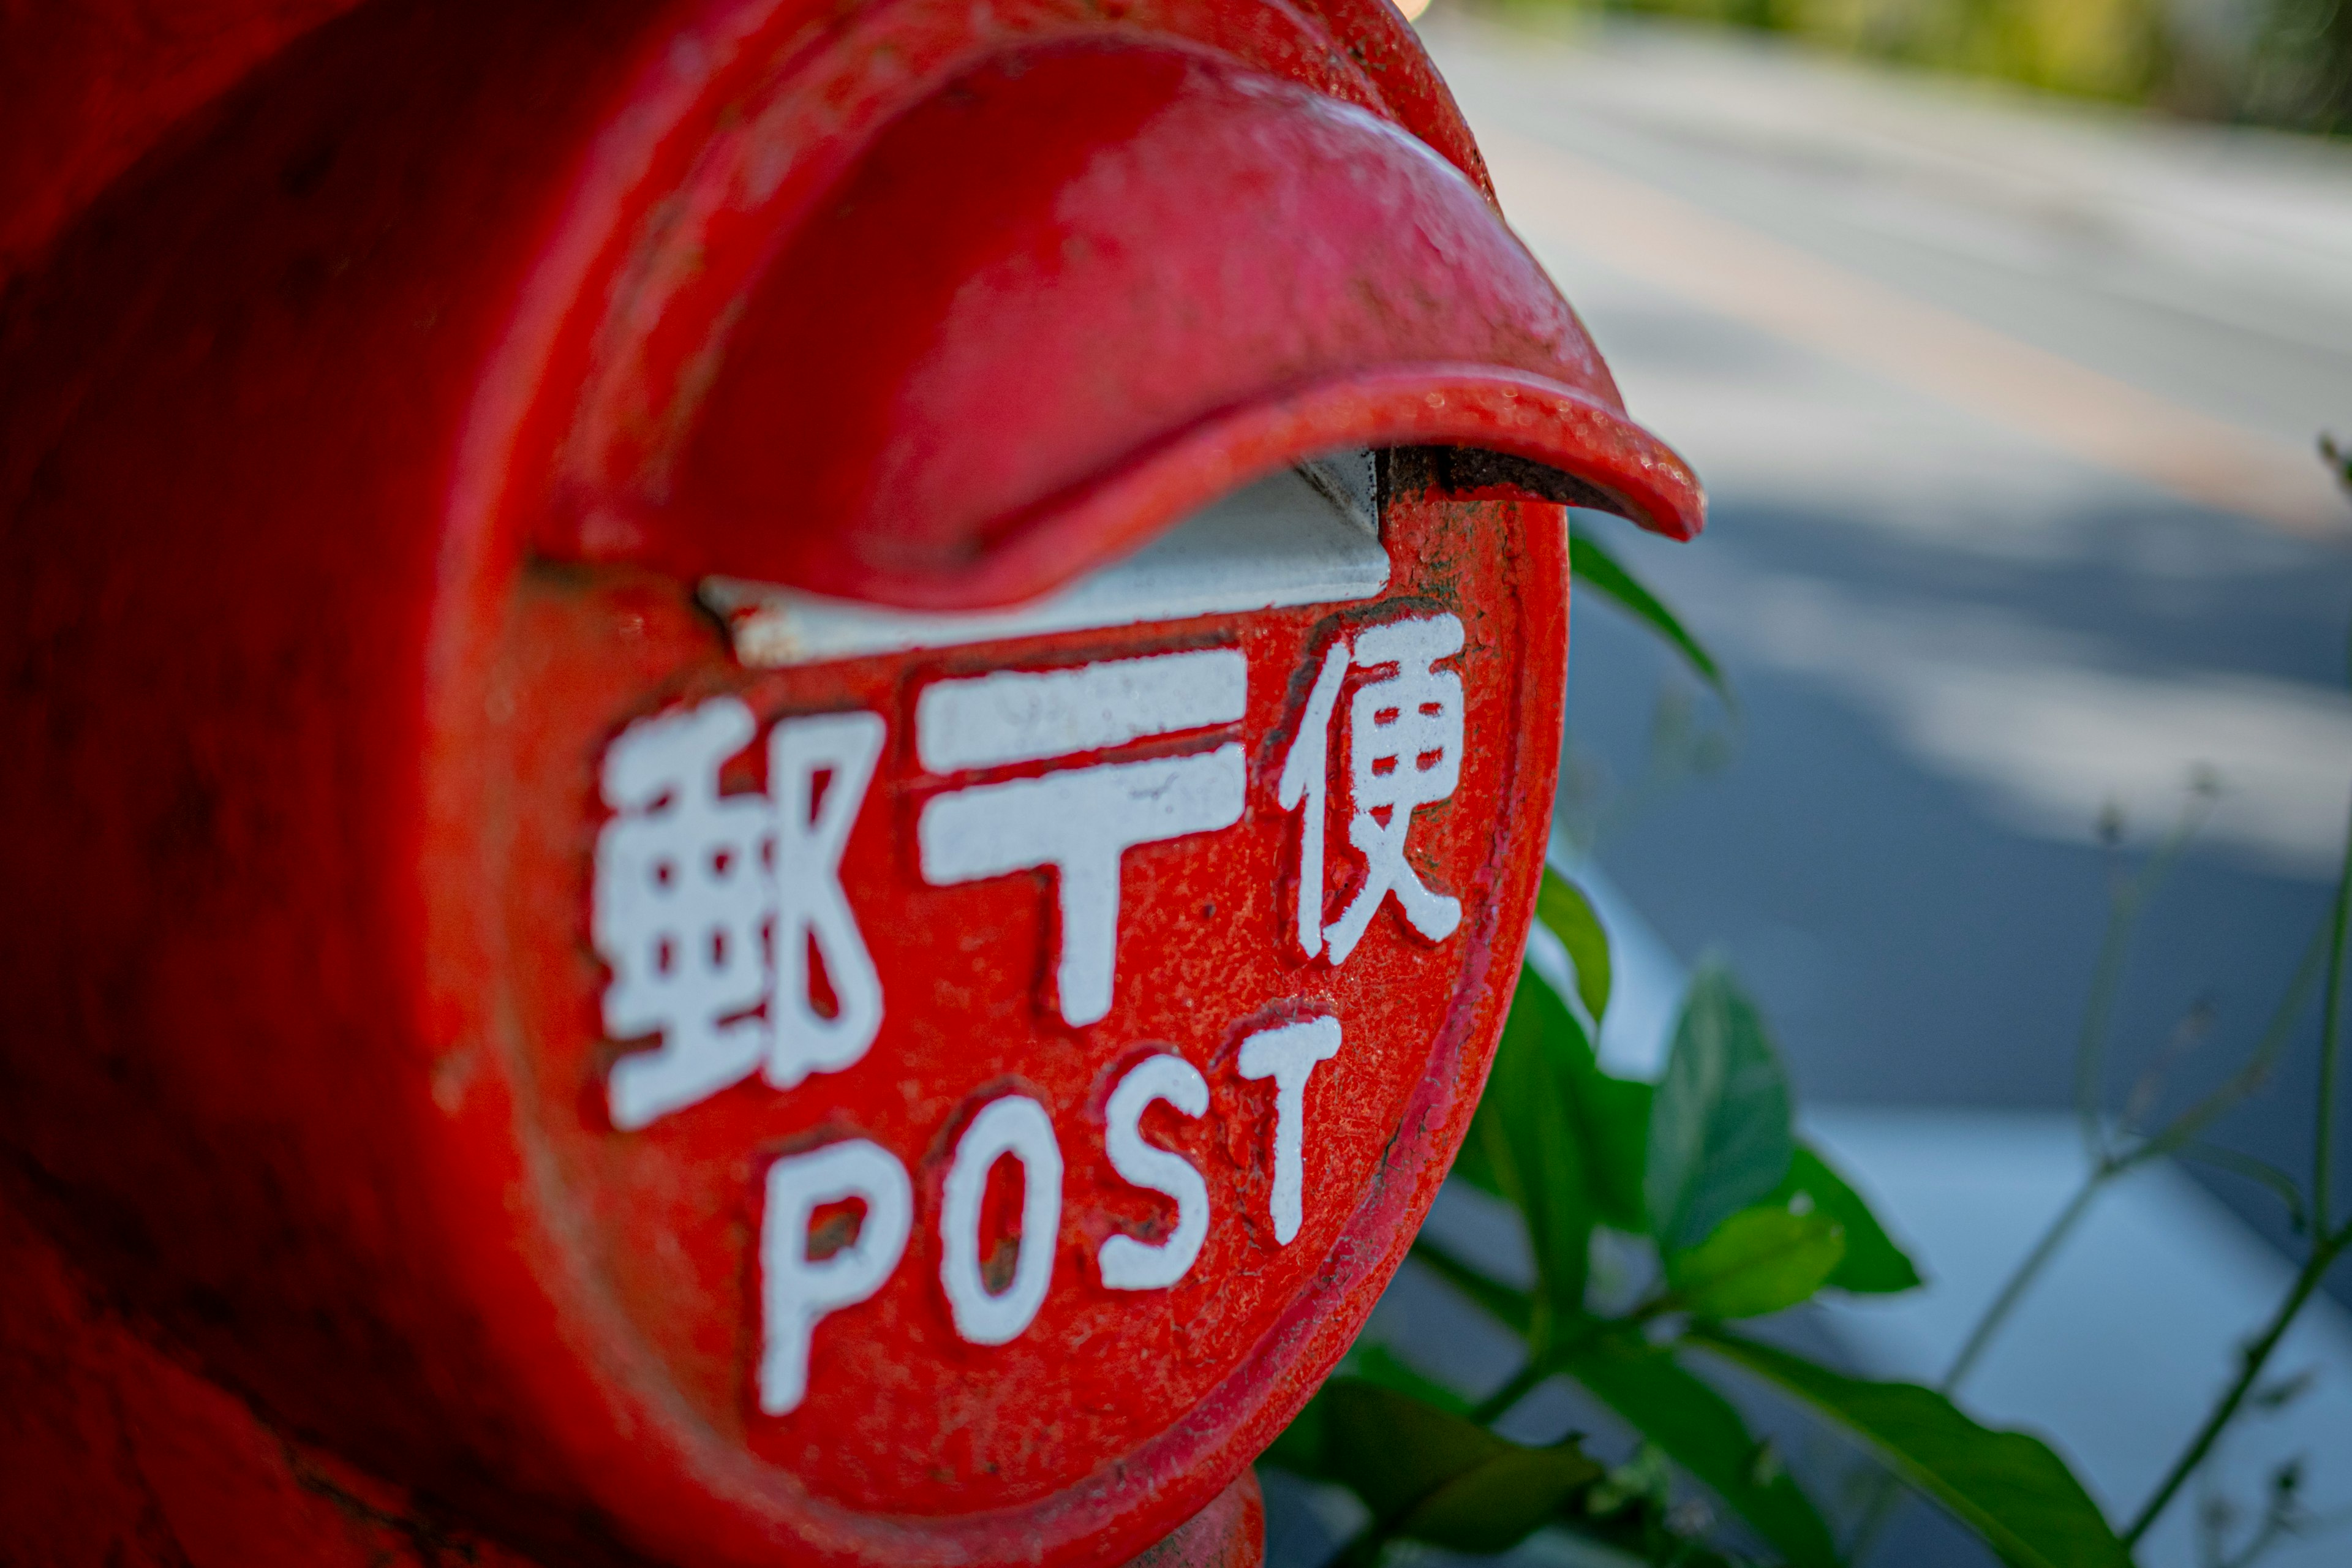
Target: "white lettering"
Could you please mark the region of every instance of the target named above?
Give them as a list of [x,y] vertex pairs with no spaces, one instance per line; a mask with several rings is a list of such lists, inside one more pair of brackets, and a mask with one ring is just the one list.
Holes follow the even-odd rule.
[[[839,868],[847,837],[868,787],[884,742],[885,722],[873,712],[852,712],[785,721],[770,734],[770,787],[778,825],[774,866],[778,900],[774,933],[776,979],[771,1005],[773,1041],[765,1068],[766,1079],[780,1089],[793,1088],[813,1072],[838,1070],[860,1060],[877,1036],[884,1013],[880,982],[839,881]],[[810,960],[813,942],[838,1006],[827,1018],[814,1007]],[[812,800],[818,774],[831,775],[820,802]]]
[[1365,631],[1355,640],[1354,659],[1360,668],[1395,663],[1397,673],[1358,689],[1349,710],[1350,843],[1367,858],[1367,878],[1350,905],[1325,932],[1334,964],[1349,957],[1386,894],[1393,890],[1408,923],[1431,941],[1448,937],[1460,922],[1460,902],[1427,889],[1405,858],[1405,846],[1414,809],[1449,798],[1458,783],[1465,725],[1463,687],[1458,674],[1434,669],[1434,661],[1461,651],[1465,638],[1458,617],[1444,615],[1385,624]]
[[[961,1136],[946,1179],[941,1221],[943,1250],[940,1276],[958,1334],[970,1342],[991,1345],[1010,1342],[1028,1327],[1042,1305],[1049,1285],[1057,1247],[1062,1195],[1063,1162],[1051,1121],[1043,1107],[1028,1097],[1009,1095],[983,1107]],[[1013,1278],[1002,1294],[991,1293],[983,1275],[979,1232],[989,1173],[998,1160],[1008,1153],[1020,1162],[1023,1172],[1022,1219]]]
[[[1462,649],[1465,637],[1457,616],[1442,615],[1386,622],[1329,648],[1286,758],[1276,797],[1286,810],[1303,809],[1297,934],[1307,956],[1324,951],[1334,966],[1345,963],[1385,900],[1393,892],[1407,924],[1433,942],[1450,936],[1460,923],[1461,903],[1423,885],[1405,854],[1414,810],[1449,798],[1457,787],[1465,731],[1461,677],[1434,664]],[[1349,843],[1366,858],[1365,877],[1339,919],[1319,930],[1325,857],[1324,781],[1328,773],[1328,722],[1334,713],[1341,676],[1349,662],[1360,669],[1394,666],[1394,673],[1360,687],[1349,703]]]
[[1277,1242],[1286,1245],[1298,1234],[1302,1222],[1304,1175],[1304,1093],[1315,1066],[1336,1056],[1341,1045],[1341,1030],[1338,1019],[1327,1016],[1275,1027],[1252,1035],[1242,1043],[1238,1061],[1240,1076],[1249,1079],[1275,1079],[1276,1111],[1273,1176],[1269,1209]]
[[1131,1290],[1169,1288],[1191,1269],[1206,1237],[1210,1219],[1208,1189],[1199,1172],[1180,1154],[1151,1145],[1142,1138],[1139,1121],[1150,1103],[1163,1100],[1192,1119],[1204,1115],[1209,1106],[1209,1089],[1200,1071],[1178,1056],[1164,1053],[1143,1060],[1124,1076],[1108,1100],[1106,1150],[1112,1166],[1129,1184],[1171,1197],[1177,1205],[1177,1225],[1164,1241],[1153,1245],[1119,1234],[1105,1240],[1097,1255],[1103,1282],[1108,1289]]
[[747,707],[723,697],[687,711],[635,723],[614,742],[602,767],[602,795],[617,815],[602,828],[596,847],[592,938],[614,974],[602,1000],[605,1029],[615,1040],[661,1033],[658,1049],[622,1057],[614,1066],[607,1089],[614,1126],[633,1130],[734,1084],[755,1069],[770,1041],[766,1020],[748,1015],[767,994],[771,969],[763,930],[774,912],[774,883],[761,862],[774,826],[768,801],[757,795],[720,796],[719,767],[749,742],[757,727]]
[[[604,995],[604,1029],[615,1040],[659,1033],[657,1049],[622,1057],[611,1070],[607,1100],[614,1126],[631,1131],[741,1081],[765,1060],[767,1079],[782,1089],[858,1060],[872,1043],[883,1016],[880,984],[839,883],[839,861],[883,745],[884,721],[864,711],[783,721],[770,735],[770,795],[720,795],[719,768],[751,741],[757,724],[740,700],[719,697],[687,711],[634,723],[610,747],[603,768],[602,795],[615,815],[598,835],[591,937],[614,975]],[[808,954],[813,940],[839,1005],[832,1018],[816,1012]],[[821,804],[814,798],[819,774],[831,775]]]
[[1121,745],[1139,738],[1234,722],[1244,718],[1246,701],[1246,658],[1239,649],[1217,648],[1116,660],[1043,672],[1003,671],[974,679],[937,682],[921,691],[917,707],[918,751],[924,767],[937,773],[1073,755]]
[[943,794],[926,803],[918,825],[922,873],[933,884],[951,885],[1048,867],[1056,872],[1060,947],[1055,976],[1060,1014],[1073,1026],[1097,1023],[1109,1012],[1114,989],[1122,855],[1135,846],[1227,827],[1240,821],[1245,802],[1245,764],[1242,746],[1231,742],[1212,752],[1129,763],[1106,763]]
[[1324,839],[1328,815],[1329,727],[1351,656],[1349,644],[1343,637],[1328,649],[1300,720],[1298,732],[1286,754],[1277,788],[1277,801],[1285,811],[1298,810],[1303,805],[1296,933],[1306,956],[1312,958],[1323,950]]
[[[756,1382],[760,1409],[779,1415],[796,1408],[806,1393],[814,1328],[820,1317],[870,1298],[886,1281],[902,1257],[911,1226],[912,1203],[909,1177],[897,1158],[872,1142],[855,1140],[832,1144],[810,1153],[778,1160],[769,1167],[760,1250],[762,1278],[763,1336]],[[808,1257],[812,1215],[822,1205],[853,1200],[862,1203],[865,1211],[854,1239],[821,1260]]]

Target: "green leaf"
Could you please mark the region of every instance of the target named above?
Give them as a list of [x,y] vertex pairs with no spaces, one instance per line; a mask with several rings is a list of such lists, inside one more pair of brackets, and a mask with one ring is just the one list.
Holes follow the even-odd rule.
[[1386,1345],[1360,1345],[1348,1357],[1348,1371],[1351,1375],[1454,1415],[1467,1416],[1472,1409],[1471,1401],[1406,1363]]
[[1537,1447],[1513,1446],[1436,1489],[1391,1527],[1395,1533],[1458,1552],[1488,1554],[1509,1551],[1601,1476],[1601,1467],[1582,1454],[1572,1439],[1558,1446]]
[[1499,1179],[1488,1156],[1481,1129],[1474,1120],[1473,1126],[1457,1154],[1449,1173],[1495,1197],[1505,1197]]
[[1578,1080],[1578,1120],[1587,1137],[1588,1180],[1596,1214],[1602,1224],[1633,1234],[1644,1234],[1648,1227],[1643,1185],[1645,1156],[1654,1094],[1652,1085],[1606,1075],[1595,1065]]
[[1793,1155],[1789,1085],[1759,1015],[1719,965],[1703,965],[1692,984],[1650,1113],[1644,1188],[1652,1233],[1668,1251],[1695,1246],[1729,1215],[1769,1194],[1790,1172]]
[[2041,1440],[2022,1433],[1988,1429],[1964,1415],[1947,1397],[1917,1385],[1873,1382],[1843,1376],[1798,1356],[1721,1330],[1697,1330],[1690,1340],[1787,1390],[1871,1445],[1910,1482],[1944,1507],[2015,1568],[2130,1568],[2130,1554],[2066,1464]]
[[1830,1531],[1811,1501],[1789,1476],[1758,1461],[1764,1452],[1732,1405],[1722,1395],[1658,1350],[1631,1335],[1610,1335],[1582,1346],[1563,1359],[1563,1370],[1638,1429],[1643,1435],[1739,1514],[1795,1568],[1836,1564],[1838,1556]]
[[[1642,1187],[1653,1089],[1647,1083],[1616,1078],[1600,1070],[1584,1029],[1542,975],[1527,968],[1518,981],[1519,992],[1539,991],[1526,1001],[1531,1013],[1539,1012],[1555,1030],[1551,1051],[1555,1069],[1568,1085],[1570,1120],[1579,1133],[1589,1201],[1599,1222],[1637,1235],[1649,1228]],[[1454,1172],[1487,1192],[1508,1197],[1487,1153],[1487,1143],[1474,1131],[1456,1161]],[[1490,1080],[1489,1098],[1499,1092]]]
[[1684,626],[1677,617],[1582,527],[1572,527],[1570,543],[1571,577],[1610,599],[1675,647],[1727,705],[1732,700],[1728,685],[1714,658]]
[[1611,996],[1612,975],[1609,939],[1584,891],[1548,866],[1543,872],[1537,906],[1537,918],[1560,941],[1574,966],[1576,988],[1594,1027],[1601,1023]]
[[1808,1300],[1822,1287],[1843,1257],[1843,1230],[1833,1219],[1820,1214],[1796,1215],[1785,1207],[1757,1206],[1734,1214],[1696,1247],[1666,1255],[1667,1280],[1681,1307],[1701,1319],[1722,1320],[1760,1316],[1781,1310]]
[[1394,1521],[1444,1483],[1473,1469],[1510,1445],[1473,1422],[1360,1378],[1337,1377],[1327,1383],[1319,1396],[1323,1405],[1323,1456],[1327,1471],[1353,1489],[1384,1526]]
[[1486,1090],[1473,1120],[1471,1132],[1504,1195],[1521,1212],[1537,1268],[1538,1318],[1573,1319],[1582,1314],[1594,1214],[1588,1186],[1584,1136],[1574,1114],[1576,1080],[1591,1056],[1580,1026],[1549,985],[1523,980],[1514,996]]
[[1843,1228],[1844,1254],[1826,1282],[1832,1287],[1854,1293],[1895,1293],[1917,1288],[1923,1281],[1911,1258],[1890,1237],[1861,1195],[1811,1148],[1799,1144],[1789,1173],[1767,1202],[1829,1217]]
[[1470,1420],[1361,1378],[1337,1378],[1321,1394],[1324,1473],[1345,1483],[1363,1500],[1381,1531],[1463,1551],[1500,1552],[1517,1543],[1603,1472],[1570,1443],[1545,1448],[1528,1448],[1496,1436]]
[[1317,1393],[1261,1455],[1257,1462],[1311,1479],[1335,1480],[1328,1466],[1326,1439],[1328,1409],[1322,1390]]

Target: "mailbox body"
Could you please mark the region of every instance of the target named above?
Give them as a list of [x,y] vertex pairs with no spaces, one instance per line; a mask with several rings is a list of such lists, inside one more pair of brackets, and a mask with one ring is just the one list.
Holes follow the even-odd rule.
[[[0,699],[12,1033],[0,1048],[7,1194],[100,1298],[280,1431],[533,1554],[702,1563],[1118,1562],[1166,1535],[1241,1473],[1339,1355],[1407,1246],[1467,1121],[1518,963],[1546,836],[1566,671],[1563,510],[1524,489],[1449,489],[1409,454],[1387,461],[1379,521],[1389,581],[1371,595],[772,668],[746,664],[707,592],[714,574],[936,614],[1024,602],[1119,557],[1220,495],[1328,447],[1486,447],[1575,470],[1582,497],[1695,527],[1688,473],[1630,425],[1574,319],[1489,213],[1475,152],[1415,44],[1385,6],[1214,4],[652,7],[605,4],[371,5],[314,30],[177,128],[47,243],[0,315]],[[615,750],[641,727],[732,704],[752,728],[711,775],[719,799],[778,798],[772,736],[806,719],[866,714],[881,740],[830,873],[856,917],[884,1000],[862,1055],[783,1088],[757,1075],[635,1121],[615,1113],[615,1067],[649,1046],[610,1026],[615,957],[597,921]],[[1442,933],[1381,897],[1345,962],[1302,950],[1305,816],[1282,782],[1303,737],[1396,666],[1347,660],[1377,627],[1453,620],[1461,645],[1423,663],[1460,681],[1458,782],[1378,825],[1460,919]],[[1074,1005],[1063,869],[934,875],[923,822],[944,797],[1055,773],[1232,754],[1240,788],[1225,825],[1114,854],[1115,960],[1103,1011]],[[772,1410],[756,1374],[776,1327],[761,1247],[772,1170],[852,1140],[883,1148],[908,1173],[910,1235],[881,1284],[814,1324],[804,1392]],[[1207,653],[1245,672],[1237,713],[1062,752],[936,764],[924,752],[926,694],[1007,672],[1035,677]],[[992,1105],[1042,1107],[1064,1167],[1053,1235],[1012,1234],[1030,1186],[983,1170],[975,1238],[1051,1259],[1042,1304],[1003,1343],[967,1332],[947,1285],[957,1152]],[[1183,1278],[1147,1293],[1106,1285],[1107,1241],[1164,1242],[1171,1209],[1110,1158],[1117,1086],[1164,1054],[1199,1073],[1209,1108],[1147,1107],[1140,1134],[1202,1173],[1210,1229]],[[1302,1216],[1280,1236],[1278,1096],[1244,1060],[1255,1036],[1323,1018],[1344,1038],[1307,1087]],[[1365,890],[1339,751],[1328,760],[1330,916]],[[1269,284],[1226,229],[1187,237],[1176,193],[1296,256]],[[815,1015],[847,1005],[829,957]]]

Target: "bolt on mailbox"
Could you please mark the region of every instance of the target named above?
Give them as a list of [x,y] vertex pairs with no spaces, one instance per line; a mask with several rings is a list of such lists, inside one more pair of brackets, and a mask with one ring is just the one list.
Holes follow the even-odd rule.
[[1632,423],[1576,318],[1499,219],[1472,142],[1410,31],[1378,0],[1129,6],[882,0],[847,9],[727,0],[699,6],[373,5],[320,27],[111,190],[17,290],[0,342],[6,737],[10,885],[7,1192],[75,1273],[286,1440],[337,1456],[516,1552],[691,1564],[1117,1563],[1167,1535],[1234,1484],[1342,1352],[1406,1249],[1467,1123],[1517,968],[1547,837],[1566,675],[1568,501],[1687,537],[1702,506],[1686,468]]

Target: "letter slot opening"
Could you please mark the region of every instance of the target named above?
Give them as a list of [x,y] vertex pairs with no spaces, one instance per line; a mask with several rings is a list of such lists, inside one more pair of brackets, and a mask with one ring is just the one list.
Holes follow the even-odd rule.
[[898,610],[727,577],[708,577],[699,586],[700,598],[729,626],[737,658],[746,667],[772,668],[1058,632],[1129,626],[1308,604],[1357,602],[1377,596],[1388,584],[1391,563],[1380,534],[1370,453],[1352,450],[1312,460],[1254,483],[1204,508],[1131,554],[1031,604],[1009,609],[949,614]]

